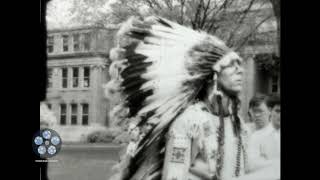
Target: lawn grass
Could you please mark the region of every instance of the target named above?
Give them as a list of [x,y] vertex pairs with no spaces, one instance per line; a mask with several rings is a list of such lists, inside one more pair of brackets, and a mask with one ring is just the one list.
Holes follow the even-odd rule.
[[108,180],[111,175],[111,170],[112,166],[116,164],[119,160],[120,147],[112,146],[94,145],[86,144],[81,145],[69,145],[64,148],[55,156],[50,159],[57,160],[59,161],[55,162],[49,162],[48,167],[48,175],[51,180]]

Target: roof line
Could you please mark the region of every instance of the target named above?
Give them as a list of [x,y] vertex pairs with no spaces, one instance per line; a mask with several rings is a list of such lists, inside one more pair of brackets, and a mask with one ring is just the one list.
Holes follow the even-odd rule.
[[75,26],[77,27],[63,28],[52,28],[47,29],[48,34],[49,33],[62,32],[77,31],[82,30],[99,29],[106,29],[104,30],[111,29],[118,29],[118,27],[114,26],[115,27],[109,26],[106,27],[102,26]]

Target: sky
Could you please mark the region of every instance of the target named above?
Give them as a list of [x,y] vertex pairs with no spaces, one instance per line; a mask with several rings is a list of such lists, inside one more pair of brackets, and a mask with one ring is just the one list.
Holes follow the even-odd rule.
[[71,4],[73,0],[52,0],[48,3],[47,8],[47,17],[46,15],[47,24],[48,28],[58,28],[62,27],[69,26],[69,25],[71,18],[72,17],[70,12],[69,11],[71,7]]
[[[73,16],[70,11],[72,4],[73,1],[85,1],[83,0],[52,0],[48,3],[47,10],[47,14],[46,18],[47,22],[47,27],[50,29],[62,28],[66,28],[75,26],[79,26],[80,25],[75,23],[77,22],[72,21]],[[107,1],[106,5],[100,8],[99,7],[99,11],[104,11],[109,10],[110,6],[108,5],[118,0],[105,0]]]
[[[47,14],[46,18],[47,22],[47,27],[51,29],[54,28],[65,28],[75,26],[79,25],[72,21],[72,19],[73,15],[70,12],[71,6],[72,8],[72,2],[75,0],[52,0],[48,3],[47,10]],[[102,7],[100,8],[104,10],[109,9],[109,4],[110,4],[116,1],[117,0],[109,0],[104,7]]]

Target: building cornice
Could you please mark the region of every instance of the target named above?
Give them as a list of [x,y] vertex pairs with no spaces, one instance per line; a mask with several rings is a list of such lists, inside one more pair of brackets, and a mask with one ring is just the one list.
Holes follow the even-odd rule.
[[49,54],[48,56],[48,60],[59,59],[74,58],[91,57],[102,57],[107,58],[109,57],[109,53],[103,52],[78,52],[76,53],[60,54]]
[[101,30],[113,30],[120,29],[116,26],[109,26],[105,27],[101,26],[77,26],[79,27],[65,28],[55,28],[49,29],[47,30],[48,34],[54,33],[69,32],[75,31],[88,30],[100,29]]

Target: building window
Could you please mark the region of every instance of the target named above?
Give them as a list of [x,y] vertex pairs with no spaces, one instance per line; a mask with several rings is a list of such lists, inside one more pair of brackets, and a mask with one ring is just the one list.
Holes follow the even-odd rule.
[[68,35],[64,35],[62,36],[63,40],[63,52],[65,52],[69,51],[69,36]]
[[75,67],[76,68],[72,68],[73,75],[72,76],[72,87],[78,87],[79,81],[79,68]]
[[84,77],[83,86],[85,87],[89,87],[90,85],[90,68],[88,67],[84,67]]
[[73,37],[73,50],[75,51],[79,51],[80,49],[80,38],[79,34],[74,34]]
[[50,109],[52,109],[52,105],[48,103],[47,105],[48,109],[52,110]]
[[49,36],[47,40],[47,51],[48,53],[52,53],[54,50],[54,37],[53,36]]
[[89,51],[91,47],[90,48],[91,40],[91,34],[89,33],[85,33],[84,36],[84,49],[85,51]]
[[66,108],[66,104],[60,104],[60,124],[62,125],[66,125],[66,120],[67,114],[66,111],[67,113]]
[[62,71],[62,88],[67,88],[68,86],[68,69],[67,68],[63,68]]
[[277,76],[273,76],[271,80],[271,92],[273,93],[277,93],[279,88],[279,82],[278,84],[279,80],[279,77]]
[[71,104],[71,125],[77,125],[77,119],[78,109],[77,104]]
[[87,104],[82,104],[82,125],[88,125],[89,119],[89,105]]
[[48,75],[47,80],[48,80],[47,85],[48,88],[52,88],[53,84],[53,80],[52,75],[53,77],[53,72],[52,68],[48,68],[47,73],[47,77]]

